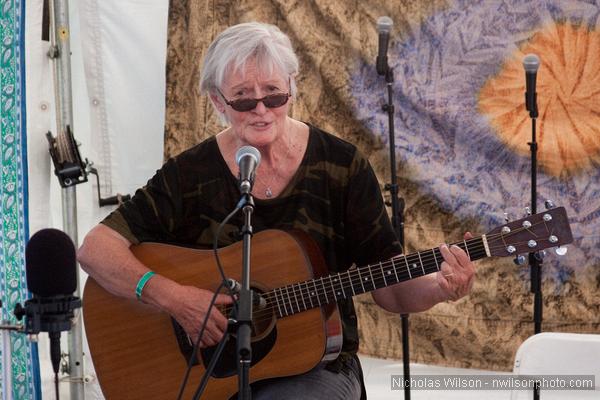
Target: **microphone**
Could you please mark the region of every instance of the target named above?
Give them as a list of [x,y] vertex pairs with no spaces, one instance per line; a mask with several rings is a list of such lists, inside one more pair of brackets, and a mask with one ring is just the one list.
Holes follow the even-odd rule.
[[260,164],[261,156],[260,152],[254,147],[250,146],[242,146],[236,153],[236,160],[239,170],[239,189],[242,194],[250,194],[253,186],[255,176],[255,172],[259,164]]
[[390,32],[393,25],[393,22],[391,18],[387,16],[383,16],[378,18],[377,23],[377,30],[379,34],[378,55],[376,59],[376,68],[378,75],[386,75],[389,69],[387,55]]
[[531,118],[538,118],[536,85],[536,77],[540,62],[539,57],[534,54],[527,54],[523,60],[523,64],[526,74],[526,87],[525,100],[526,110],[529,111]]
[[[267,302],[265,298],[259,293],[253,290],[252,291],[252,303],[254,307],[258,307],[259,311],[267,307]],[[239,294],[241,290],[241,284],[235,280],[231,278],[227,278],[226,281],[228,289],[235,295]]]
[[66,233],[56,229],[42,229],[31,237],[26,248],[26,269],[28,290],[36,296],[41,297],[47,297],[73,294],[77,286],[76,263],[76,254],[74,244]]
[[31,237],[26,247],[26,278],[29,291],[33,294],[32,298],[26,301],[24,308],[18,303],[13,312],[19,321],[25,317],[25,334],[37,334],[42,331],[48,332],[50,340],[50,354],[54,371],[57,375],[61,356],[60,345],[60,332],[71,330],[71,320],[74,316],[74,309],[81,307],[81,299],[72,295],[77,286],[76,253],[74,245],[69,236],[65,233],[56,229],[42,229]]

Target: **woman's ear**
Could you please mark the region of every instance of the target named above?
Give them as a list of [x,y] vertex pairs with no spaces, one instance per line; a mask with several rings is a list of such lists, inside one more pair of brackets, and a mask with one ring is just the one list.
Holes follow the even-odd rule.
[[209,96],[212,103],[216,110],[222,114],[225,112],[225,105],[222,98],[218,95],[211,91]]

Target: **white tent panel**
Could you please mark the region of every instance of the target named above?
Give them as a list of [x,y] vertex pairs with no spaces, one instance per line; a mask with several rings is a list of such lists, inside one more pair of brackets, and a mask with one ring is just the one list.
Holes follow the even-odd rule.
[[26,98],[28,169],[28,180],[29,202],[28,206],[30,230],[31,234],[51,224],[49,202],[40,200],[49,198],[51,181],[49,178],[51,173],[49,151],[45,132],[52,131],[55,135],[54,98],[52,80],[52,71],[47,54],[50,44],[41,40],[42,30],[42,0],[26,1],[25,67],[26,71]]
[[88,94],[87,99],[91,121],[91,146],[97,153],[96,166],[103,173],[101,182],[103,195],[110,195],[116,192],[131,192],[146,182],[152,172],[161,165],[164,133],[166,39],[168,4],[166,0],[145,1],[103,0],[87,0],[80,3],[81,41]]

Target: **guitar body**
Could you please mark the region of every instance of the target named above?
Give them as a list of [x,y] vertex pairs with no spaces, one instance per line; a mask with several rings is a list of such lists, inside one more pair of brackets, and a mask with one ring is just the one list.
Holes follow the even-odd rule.
[[[154,307],[135,300],[117,297],[104,290],[93,278],[88,278],[83,297],[83,310],[86,333],[94,365],[103,393],[107,399],[175,399],[187,367],[187,357],[177,336],[177,330],[170,316]],[[253,364],[250,371],[250,382],[271,378],[305,373],[324,360],[334,359],[340,351],[342,343],[342,330],[337,305],[333,303],[278,319],[273,315],[269,323],[253,336]],[[315,243],[305,234],[270,230],[253,235],[251,264],[252,288],[264,291],[327,275],[326,266]],[[131,247],[135,256],[152,270],[179,283],[213,291],[217,289],[221,281],[212,252],[154,243],[146,243]],[[235,340],[229,340],[233,350],[224,352],[222,359],[225,364],[217,376],[211,377],[202,398],[211,399],[227,399],[237,393],[238,380],[235,371]],[[241,282],[241,242],[219,250],[226,276]],[[188,399],[192,397],[209,361],[207,353],[202,351],[192,369],[183,398]]]
[[[254,308],[250,382],[305,373],[322,361],[334,359],[342,347],[342,331],[336,301],[368,292],[439,271],[444,258],[438,248],[398,256],[373,264],[330,275],[317,246],[306,233],[269,230],[253,235],[251,265],[252,289],[266,294],[261,298],[268,303]],[[192,359],[189,341],[181,328],[169,315],[143,303],[113,296],[89,278],[86,284],[83,301],[83,310],[86,332],[95,368],[106,399],[175,399],[189,359],[195,362],[183,398],[191,399],[215,348],[201,350],[199,356]],[[488,257],[507,257],[571,243],[573,239],[565,209],[558,207],[499,226],[478,238],[466,239],[453,244],[463,249],[472,261]],[[212,251],[190,249],[160,244],[142,244],[131,248],[135,256],[152,270],[179,283],[215,291],[221,282]],[[237,393],[235,340],[230,340],[204,392],[204,399],[227,399]],[[242,246],[240,242],[219,250],[226,277],[240,281]]]

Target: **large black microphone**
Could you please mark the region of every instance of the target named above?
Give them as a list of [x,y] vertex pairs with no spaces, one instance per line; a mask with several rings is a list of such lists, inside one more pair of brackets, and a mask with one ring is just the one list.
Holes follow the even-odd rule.
[[539,57],[534,54],[527,54],[523,60],[523,64],[526,74],[526,85],[525,100],[526,110],[529,111],[531,118],[538,118],[536,85],[536,77],[540,62]]
[[389,69],[387,55],[390,33],[393,23],[392,19],[387,16],[383,16],[377,19],[377,29],[379,36],[378,55],[376,61],[376,70],[379,75],[386,75]]
[[249,146],[242,146],[236,153],[236,160],[239,170],[239,189],[242,194],[248,194],[252,191],[253,183],[254,185],[255,172],[261,160],[261,154],[255,147]]
[[42,229],[31,237],[26,248],[26,270],[28,290],[33,294],[32,298],[26,301],[24,308],[18,303],[13,314],[20,320],[25,316],[25,333],[32,334],[37,334],[41,332],[48,332],[50,340],[50,352],[54,373],[58,373],[61,355],[60,346],[60,332],[70,330],[75,308],[81,307],[81,299],[72,295],[77,286],[76,255],[74,244],[68,235],[58,229]]

